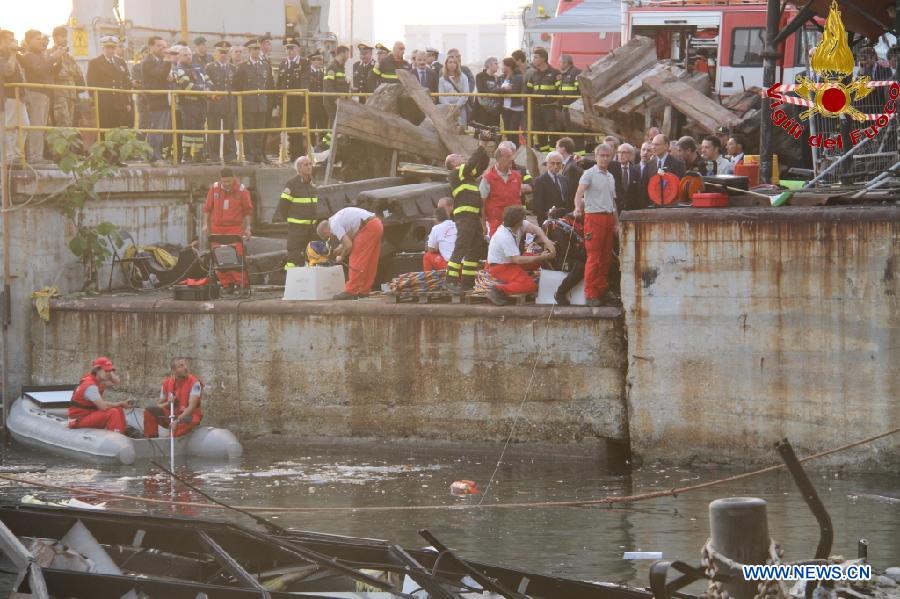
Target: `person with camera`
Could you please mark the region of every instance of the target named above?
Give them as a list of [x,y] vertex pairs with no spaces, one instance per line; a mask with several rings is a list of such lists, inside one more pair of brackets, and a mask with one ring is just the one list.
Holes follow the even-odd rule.
[[[40,86],[27,88],[25,92],[25,102],[28,109],[29,118],[31,126],[46,126],[48,122],[52,90],[42,86],[54,83],[55,78],[61,67],[62,48],[55,48],[47,52],[48,38],[37,30],[28,30],[25,35],[24,41],[25,51],[20,60],[27,83],[38,84]],[[32,130],[27,133],[26,152],[27,161],[33,165],[46,162],[43,156],[45,131],[40,130]]]
[[479,266],[479,260],[484,254],[484,243],[483,204],[478,179],[489,166],[490,160],[487,150],[488,144],[492,143],[493,136],[487,129],[478,132],[479,146],[468,160],[460,154],[451,154],[446,157],[445,165],[450,171],[450,184],[453,207],[452,217],[457,226],[457,237],[455,246],[447,267],[446,289],[452,293],[457,293],[470,290],[474,287],[475,276]]
[[126,430],[124,407],[134,407],[133,399],[111,403],[104,399],[104,391],[121,383],[115,367],[108,357],[98,357],[92,363],[92,369],[81,380],[70,400],[67,413],[69,429],[97,428],[125,434]]
[[[21,156],[17,142],[17,133],[16,128],[18,124],[29,125],[28,113],[24,106],[20,106],[20,102],[16,99],[15,90],[11,87],[3,87],[3,94],[6,134],[4,139],[0,143],[4,143],[7,156],[11,161],[20,160]],[[8,30],[1,30],[0,35],[0,77],[5,84],[20,83],[24,82],[24,73],[19,62],[19,48],[13,32]]]
[[[71,86],[85,86],[85,79],[75,60],[68,52],[68,30],[66,26],[59,26],[54,29],[52,33],[55,48],[59,48],[61,53],[60,60],[60,68],[55,77],[54,83],[58,85]],[[67,90],[57,89],[53,91],[51,112],[53,124],[58,127],[72,127],[76,124],[75,113],[76,100],[79,96],[85,99],[89,98],[88,91]]]

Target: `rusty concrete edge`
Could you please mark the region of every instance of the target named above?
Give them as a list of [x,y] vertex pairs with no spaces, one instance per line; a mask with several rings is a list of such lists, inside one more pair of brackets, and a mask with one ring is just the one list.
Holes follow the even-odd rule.
[[534,320],[622,320],[623,310],[617,307],[588,308],[584,307],[556,307],[550,317],[551,306],[535,305],[499,307],[487,304],[472,305],[458,304],[403,304],[370,300],[337,302],[331,301],[285,301],[278,299],[252,300],[180,301],[169,299],[98,297],[99,298],[58,299],[51,300],[51,311],[76,312],[103,312],[126,313],[253,315],[292,314],[298,315],[345,316],[464,317],[490,318],[499,319],[510,318]]
[[762,207],[706,209],[680,208],[661,208],[622,212],[620,218],[623,223],[659,222],[787,222],[891,222],[896,223],[900,222],[900,206],[844,207],[840,206],[828,207],[791,207]]

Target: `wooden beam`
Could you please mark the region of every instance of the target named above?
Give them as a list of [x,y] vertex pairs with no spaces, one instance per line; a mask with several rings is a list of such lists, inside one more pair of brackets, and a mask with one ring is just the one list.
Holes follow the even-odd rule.
[[383,84],[378,86],[371,96],[366,99],[366,106],[384,112],[399,114],[399,102],[400,98],[403,94],[403,88],[395,84]]
[[578,99],[564,109],[569,111],[570,120],[575,125],[589,131],[611,135],[615,135],[621,139],[626,139],[619,131],[620,127],[612,120],[583,110],[583,103],[582,99]]
[[643,81],[646,77],[661,74],[666,70],[666,66],[662,64],[657,64],[636,76],[608,94],[601,98],[594,104],[594,108],[603,113],[617,110],[620,105],[629,100],[645,92],[642,85]]
[[730,126],[738,120],[733,113],[697,90],[686,82],[678,80],[671,75],[666,77],[658,76],[652,76],[644,79],[643,86],[654,92],[667,103],[683,114],[695,121],[699,127],[709,133],[713,133],[721,126]]
[[410,72],[399,69],[396,73],[402,86],[405,88],[406,92],[426,117],[430,118],[441,140],[450,152],[467,156],[474,152],[478,144],[475,139],[467,136],[462,136],[457,133],[457,122],[447,120],[445,115],[439,112],[431,97],[426,90]]
[[586,112],[592,111],[593,105],[607,95],[639,74],[653,66],[657,61],[656,47],[653,39],[639,36],[631,40],[623,46],[604,56],[583,71],[578,77],[584,106],[589,107]]
[[338,98],[335,125],[335,132],[352,138],[371,143],[390,150],[395,150],[429,159],[443,162],[448,152],[441,142],[436,132],[430,132],[425,128],[418,127],[401,117],[372,108],[368,104],[362,105],[350,99]]

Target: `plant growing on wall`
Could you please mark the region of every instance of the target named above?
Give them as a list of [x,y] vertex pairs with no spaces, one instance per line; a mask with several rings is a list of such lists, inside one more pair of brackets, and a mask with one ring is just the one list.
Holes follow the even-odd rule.
[[114,174],[118,166],[127,160],[146,159],[151,155],[151,148],[146,142],[139,140],[132,129],[115,129],[105,134],[105,139],[96,142],[85,152],[80,133],[72,129],[60,129],[48,132],[46,140],[60,170],[72,176],[72,181],[55,195],[56,206],[72,225],[75,233],[68,243],[69,250],[81,260],[85,270],[83,290],[96,292],[99,288],[98,275],[99,268],[113,253],[112,243],[117,247],[122,247],[122,239],[115,224],[105,221],[93,225],[85,224],[85,207],[89,201],[99,199],[96,187],[101,180]]

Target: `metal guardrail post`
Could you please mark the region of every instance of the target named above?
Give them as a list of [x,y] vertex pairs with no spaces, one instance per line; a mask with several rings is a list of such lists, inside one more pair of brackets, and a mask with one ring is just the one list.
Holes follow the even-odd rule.
[[311,117],[310,108],[309,89],[304,89],[305,114],[307,155],[311,158],[313,155],[313,148],[311,130]]
[[531,138],[532,120],[532,99],[530,95],[526,99],[526,129],[525,134],[526,140],[525,145],[531,147],[537,143]]
[[15,89],[16,110],[17,128],[17,145],[19,149],[20,157],[23,166],[26,166],[25,141],[22,125],[22,101],[20,95],[19,89],[17,86]]
[[103,132],[99,130],[101,126],[100,121],[99,94],[99,90],[93,89],[94,109],[95,125],[98,129],[97,136],[99,140],[102,136]]
[[178,94],[170,93],[170,98],[171,128],[171,150],[173,165],[177,166],[179,163],[179,152],[177,130],[178,130],[177,119],[177,108],[176,104],[178,99]]
[[239,145],[238,158],[242,163],[245,158],[244,146],[243,119],[243,112],[242,108],[243,102],[243,95],[239,94],[237,96],[237,109],[238,137]]
[[289,136],[286,131],[287,125],[287,92],[283,91],[281,94],[281,116],[280,114],[281,127],[280,138],[282,142],[280,145],[279,158],[280,162],[285,162],[288,160],[289,152]]

